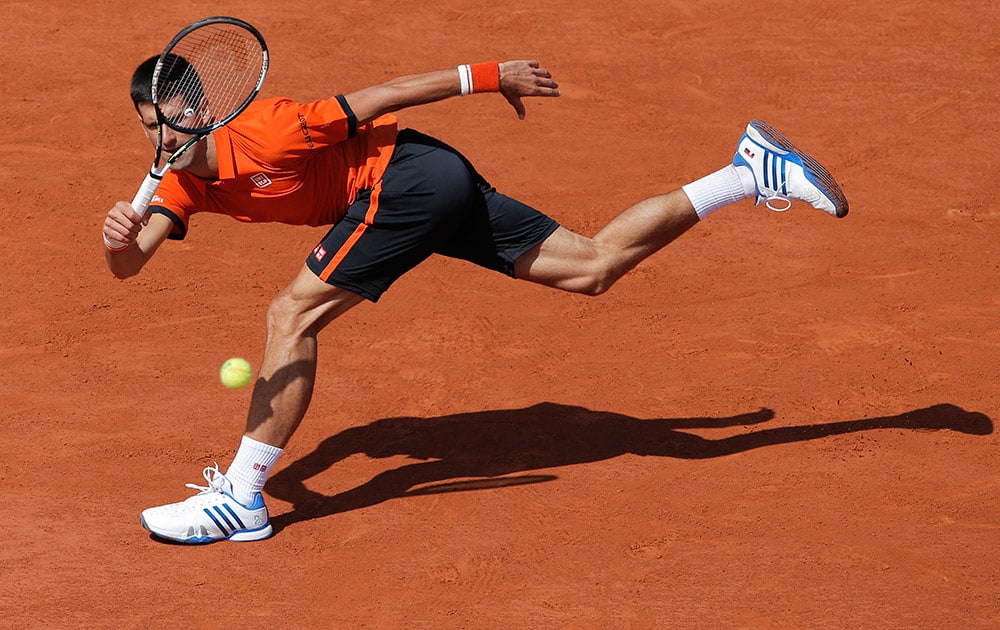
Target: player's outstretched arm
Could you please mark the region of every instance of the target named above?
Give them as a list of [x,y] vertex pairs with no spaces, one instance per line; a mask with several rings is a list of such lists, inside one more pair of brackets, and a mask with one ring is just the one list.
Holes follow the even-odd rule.
[[[557,84],[548,70],[540,67],[536,60],[518,60],[492,64],[475,64],[475,72],[468,66],[402,77],[346,95],[347,101],[361,125],[382,115],[410,107],[438,101],[455,96],[483,91],[500,92],[513,107],[521,120],[525,117],[525,109],[521,99],[525,97],[554,97],[560,95]],[[478,78],[480,88],[475,87]]]
[[102,230],[105,243],[105,254],[108,267],[117,278],[125,278],[136,275],[148,261],[171,232],[173,225],[168,217],[158,214],[148,215],[147,220],[143,221],[128,202],[120,201],[108,211]]

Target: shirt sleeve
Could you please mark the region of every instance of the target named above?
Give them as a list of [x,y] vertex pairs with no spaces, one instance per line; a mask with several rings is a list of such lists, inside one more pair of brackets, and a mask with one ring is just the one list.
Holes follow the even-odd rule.
[[183,240],[187,234],[190,217],[199,210],[203,192],[185,177],[181,177],[173,171],[168,171],[165,175],[151,201],[150,206],[150,212],[167,216],[173,224],[173,228],[168,238],[174,240]]
[[306,103],[298,103],[286,98],[274,98],[264,102],[249,115],[242,116],[230,125],[232,133],[238,135],[246,149],[268,162],[275,164],[288,157],[302,157],[313,151],[341,143],[354,137],[357,132],[357,120],[343,96]]

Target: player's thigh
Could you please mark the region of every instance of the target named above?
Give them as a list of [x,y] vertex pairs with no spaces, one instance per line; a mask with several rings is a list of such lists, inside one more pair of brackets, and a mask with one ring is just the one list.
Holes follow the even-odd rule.
[[515,264],[518,259],[544,241],[559,227],[557,222],[527,204],[497,192],[484,180],[478,180],[476,197],[466,209],[452,236],[435,250],[439,254],[468,261],[483,267],[516,277]]
[[269,324],[274,327],[299,331],[306,329],[318,331],[331,321],[354,306],[365,300],[363,296],[355,292],[320,281],[317,275],[305,264],[296,277],[275,297],[268,312]]

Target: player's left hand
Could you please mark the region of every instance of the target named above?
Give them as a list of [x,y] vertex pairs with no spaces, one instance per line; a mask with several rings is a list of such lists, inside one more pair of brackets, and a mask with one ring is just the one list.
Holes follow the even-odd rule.
[[118,201],[108,212],[103,225],[102,230],[105,243],[112,251],[123,251],[135,241],[140,231],[148,219],[137,214],[131,204],[125,201]]
[[547,69],[540,67],[538,61],[532,60],[518,60],[499,63],[500,77],[500,92],[514,108],[519,118],[523,120],[527,114],[521,98],[526,96],[557,97],[561,94],[556,83]]

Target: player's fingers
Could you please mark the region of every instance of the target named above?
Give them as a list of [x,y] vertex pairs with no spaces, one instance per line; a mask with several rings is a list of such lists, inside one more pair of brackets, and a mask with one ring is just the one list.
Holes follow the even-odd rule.
[[119,201],[108,213],[104,221],[103,232],[109,239],[122,245],[126,245],[135,239],[145,221],[134,211],[130,203]]
[[538,89],[533,95],[552,96],[558,96],[558,83],[553,79],[550,70],[543,68],[536,67],[531,70],[531,74],[534,87]]
[[534,77],[528,86],[525,95],[536,96],[559,96],[558,84],[550,78],[540,77]]
[[117,250],[124,249],[135,239],[131,239],[127,236],[127,232],[123,233],[121,226],[106,220],[102,230],[102,235],[106,245],[113,250]]
[[511,96],[505,95],[507,101],[512,105],[520,120],[524,120],[526,114],[526,110],[520,97],[518,96]]
[[545,97],[560,96],[557,83],[553,80],[550,72],[546,69],[540,68],[537,61],[512,61],[501,64],[501,90],[518,113],[520,118],[524,118],[524,108],[516,104],[514,99],[527,96],[532,97]]
[[558,91],[558,83],[550,78],[548,79],[540,79],[537,83],[538,87],[544,88],[550,91]]
[[103,228],[103,232],[108,236],[115,239],[123,240],[133,238],[138,234],[138,229],[132,223],[128,222],[124,223],[110,216],[106,218]]
[[112,211],[118,216],[132,224],[136,225],[145,224],[146,220],[135,211],[131,204],[125,201],[118,201]]

